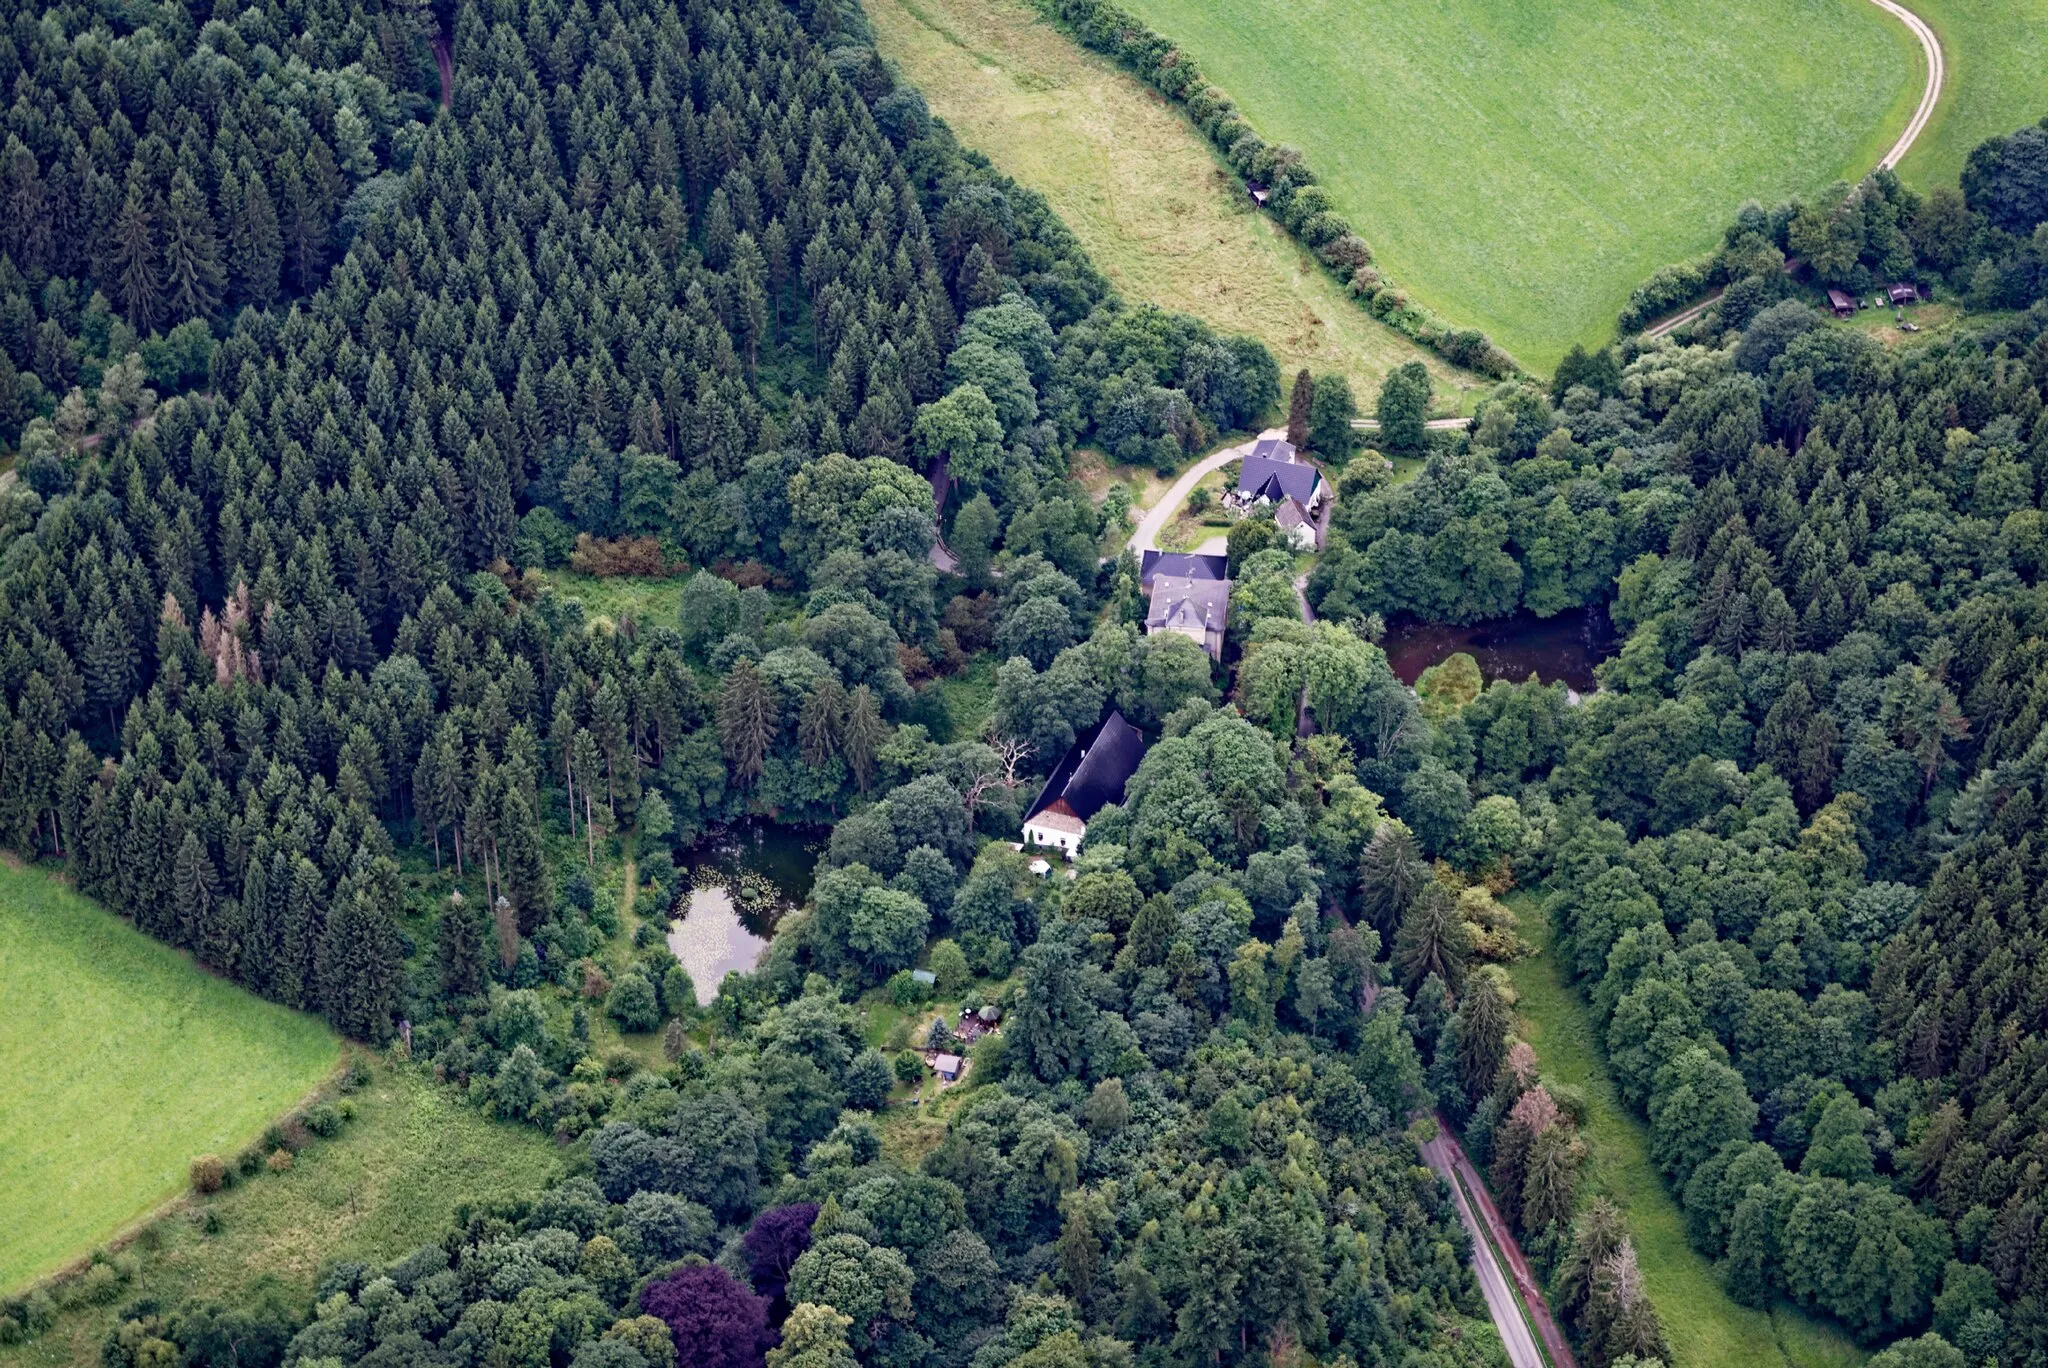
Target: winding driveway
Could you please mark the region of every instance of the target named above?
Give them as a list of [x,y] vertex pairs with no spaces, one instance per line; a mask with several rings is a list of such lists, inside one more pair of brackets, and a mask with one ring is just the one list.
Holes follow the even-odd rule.
[[1158,537],[1203,477],[1232,461],[1241,460],[1249,450],[1249,443],[1224,448],[1205,457],[1183,472],[1155,504],[1144,512],[1128,542],[1129,550],[1139,555],[1148,550],[1159,550]]
[[[1921,99],[1906,127],[1889,151],[1881,158],[1876,169],[1887,170],[1895,168],[1927,128],[1936,110],[1946,79],[1945,54],[1937,35],[1929,24],[1917,14],[1895,0],[1869,0],[1874,5],[1901,21],[1920,44],[1928,64],[1928,77]],[[1643,329],[1645,337],[1662,337],[1695,320],[1720,298],[1722,291],[1717,289],[1705,298],[1681,311]]]

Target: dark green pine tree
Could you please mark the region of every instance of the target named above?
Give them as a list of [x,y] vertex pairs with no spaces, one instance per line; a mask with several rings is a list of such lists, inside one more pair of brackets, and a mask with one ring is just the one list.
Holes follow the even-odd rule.
[[159,272],[156,215],[140,177],[131,177],[123,204],[114,223],[113,256],[116,288],[124,317],[141,334],[153,332],[162,317],[163,301]]
[[1310,417],[1314,388],[1310,372],[1305,367],[1298,372],[1293,383],[1286,429],[1286,441],[1301,449],[1307,449],[1310,443]]
[[284,254],[283,237],[271,192],[260,175],[250,173],[243,191],[240,210],[231,231],[231,257],[237,298],[263,309],[277,300]]
[[373,877],[353,889],[330,914],[321,940],[317,971],[322,1011],[343,1035],[375,1044],[386,1040],[392,1032],[402,960],[394,918],[381,879]]
[[553,894],[537,821],[518,785],[507,785],[497,821],[497,843],[502,887],[516,908],[521,934],[531,935],[546,918],[552,907]]
[[483,992],[489,984],[486,943],[487,917],[481,904],[468,899],[458,891],[450,895],[437,929],[437,965],[443,994],[452,998],[473,997]]
[[[285,1004],[303,1009],[317,1006],[317,991],[312,972],[315,947],[320,944],[324,921],[325,882],[315,864],[301,855],[294,864],[288,892],[279,913],[280,952],[273,968],[274,997]],[[278,881],[273,879],[272,900],[277,898]]]
[[220,262],[218,233],[204,194],[182,170],[174,176],[165,218],[164,247],[164,275],[170,318],[178,319],[210,317],[219,307],[226,276]]
[[126,624],[114,610],[111,598],[103,585],[94,589],[87,613],[93,624],[86,638],[82,661],[89,699],[104,711],[109,733],[118,730],[120,710],[126,706],[134,680],[135,654]]
[[175,856],[173,880],[176,914],[176,940],[192,950],[219,972],[232,973],[232,963],[218,963],[208,960],[203,948],[212,939],[213,921],[220,892],[218,874],[201,838],[196,832],[187,831]]

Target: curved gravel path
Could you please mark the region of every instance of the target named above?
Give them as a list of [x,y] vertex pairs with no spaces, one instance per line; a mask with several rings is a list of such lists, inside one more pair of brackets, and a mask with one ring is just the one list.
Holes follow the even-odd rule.
[[[1908,153],[1932,120],[1945,85],[1946,75],[1945,54],[1938,37],[1930,25],[1916,13],[1894,0],[1870,0],[1874,5],[1901,21],[1919,42],[1928,63],[1928,78],[1920,100],[1906,127],[1889,151],[1879,160],[1877,170],[1893,169]],[[1695,320],[1720,298],[1721,291],[1717,289],[1706,298],[1642,330],[1646,337],[1661,337]]]

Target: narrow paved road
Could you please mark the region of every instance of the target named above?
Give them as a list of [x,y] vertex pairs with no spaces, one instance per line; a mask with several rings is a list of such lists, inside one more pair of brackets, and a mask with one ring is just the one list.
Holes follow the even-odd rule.
[[1550,1312],[1536,1275],[1479,1174],[1439,1115],[1438,1122],[1448,1157],[1480,1219],[1488,1227],[1506,1273],[1521,1295],[1521,1303],[1554,1368],[1577,1368],[1573,1352]]
[[1203,477],[1229,462],[1242,459],[1249,450],[1250,443],[1222,449],[1203,458],[1185,471],[1151,508],[1145,511],[1127,543],[1133,553],[1140,555],[1147,550],[1159,550],[1158,537]]
[[[1880,159],[1877,170],[1893,169],[1904,158],[1928,126],[1936,110],[1946,79],[1945,53],[1934,30],[1918,15],[1896,0],[1870,0],[1874,5],[1901,21],[1920,44],[1928,65],[1928,75],[1921,99],[1906,127],[1889,151]],[[1645,337],[1661,337],[1695,320],[1720,298],[1721,291],[1717,289],[1705,298],[1681,311],[1643,329]]]
[[1504,1344],[1512,1368],[1546,1368],[1546,1364],[1478,1217],[1467,1197],[1464,1185],[1458,1180],[1457,1159],[1464,1157],[1447,1130],[1439,1120],[1437,1137],[1421,1148],[1429,1167],[1450,1185],[1458,1212],[1471,1240],[1473,1268],[1492,1320]]

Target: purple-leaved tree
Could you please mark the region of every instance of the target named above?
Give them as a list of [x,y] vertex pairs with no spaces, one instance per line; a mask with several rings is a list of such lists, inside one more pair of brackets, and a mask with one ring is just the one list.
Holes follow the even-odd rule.
[[672,1333],[678,1353],[678,1368],[763,1368],[765,1352],[775,1342],[767,1323],[769,1300],[746,1290],[728,1273],[717,1265],[702,1264],[686,1267],[647,1287],[640,1298],[643,1311],[664,1321]]

